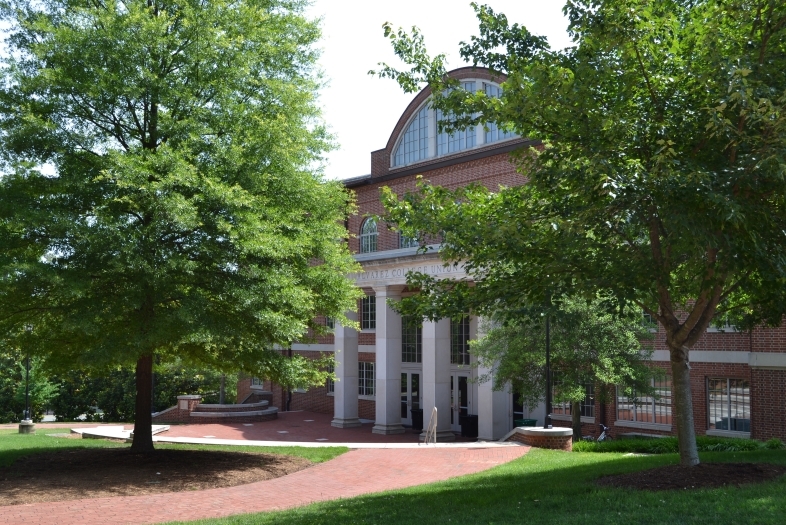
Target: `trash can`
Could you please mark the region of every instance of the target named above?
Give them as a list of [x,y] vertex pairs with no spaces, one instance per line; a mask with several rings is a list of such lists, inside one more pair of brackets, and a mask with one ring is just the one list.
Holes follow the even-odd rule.
[[535,419],[515,419],[514,423],[516,427],[532,427],[537,426],[537,420]]
[[412,408],[414,409],[410,409],[411,415],[412,426],[412,430],[420,432],[423,428],[423,413],[424,413],[423,409],[418,409]]
[[464,416],[459,416],[459,423],[461,427],[461,436],[465,437],[474,438],[478,437],[478,415],[466,415]]

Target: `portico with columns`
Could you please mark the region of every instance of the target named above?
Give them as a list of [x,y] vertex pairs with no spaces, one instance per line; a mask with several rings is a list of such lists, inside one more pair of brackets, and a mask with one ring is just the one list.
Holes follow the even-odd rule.
[[[390,305],[411,292],[406,287],[406,272],[416,271],[452,279],[467,279],[461,267],[444,267],[435,249],[421,254],[414,248],[356,255],[364,270],[352,276],[357,286],[365,290],[375,311],[374,328],[361,326],[360,334],[353,328],[335,325],[336,380],[334,390],[334,418],[331,425],[342,429],[362,424],[358,415],[358,401],[361,396],[358,379],[359,352],[374,355],[374,424],[371,431],[376,434],[402,434],[411,423],[411,409],[422,409],[424,435],[433,411],[437,409],[437,441],[452,441],[461,429],[459,420],[476,415],[479,435],[483,439],[500,439],[510,428],[511,421],[510,393],[493,391],[491,382],[477,383],[478,373],[488,375],[490,371],[477,369],[468,354],[451,358],[451,320],[424,321],[419,328],[417,359],[412,354],[403,362],[402,318]],[[476,338],[478,329],[478,319],[473,317],[463,324],[463,332],[452,337]],[[368,342],[372,339],[374,344],[360,344],[360,336]]]

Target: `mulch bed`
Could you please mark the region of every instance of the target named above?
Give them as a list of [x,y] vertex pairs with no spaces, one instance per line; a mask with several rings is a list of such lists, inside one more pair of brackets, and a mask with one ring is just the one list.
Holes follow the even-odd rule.
[[673,465],[637,472],[602,477],[596,481],[596,485],[654,491],[669,490],[685,490],[731,486],[770,481],[786,473],[786,467],[764,463],[702,463],[694,467],[685,467],[678,465]]
[[308,459],[282,455],[190,450],[157,450],[149,455],[132,453],[126,448],[110,449],[79,449],[37,454],[21,458],[8,467],[0,467],[0,506],[100,497],[138,495],[235,486],[275,478],[301,470],[312,465]]

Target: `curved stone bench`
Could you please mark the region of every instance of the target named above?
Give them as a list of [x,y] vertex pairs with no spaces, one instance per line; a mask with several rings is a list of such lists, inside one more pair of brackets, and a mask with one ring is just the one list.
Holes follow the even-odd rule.
[[545,429],[541,427],[516,427],[504,437],[501,441],[516,441],[534,447],[561,450],[572,451],[572,443],[573,429],[565,427],[554,427],[549,429]]
[[189,423],[245,423],[267,421],[277,419],[278,408],[272,407],[262,410],[242,411],[220,412],[204,412],[194,411],[189,414]]
[[199,404],[194,408],[194,412],[218,413],[231,412],[245,412],[252,411],[255,409],[264,409],[268,407],[269,403],[268,401],[261,401],[256,403],[242,404]]

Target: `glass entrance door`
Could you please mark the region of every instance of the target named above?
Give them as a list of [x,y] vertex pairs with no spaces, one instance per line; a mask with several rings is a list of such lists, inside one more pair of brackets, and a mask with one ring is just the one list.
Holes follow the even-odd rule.
[[469,405],[468,376],[455,374],[451,374],[451,429],[455,432],[461,432],[460,420],[460,416],[465,416],[469,414]]
[[401,372],[401,414],[402,424],[407,425],[412,425],[411,413],[411,409],[421,409],[420,388],[420,372]]

